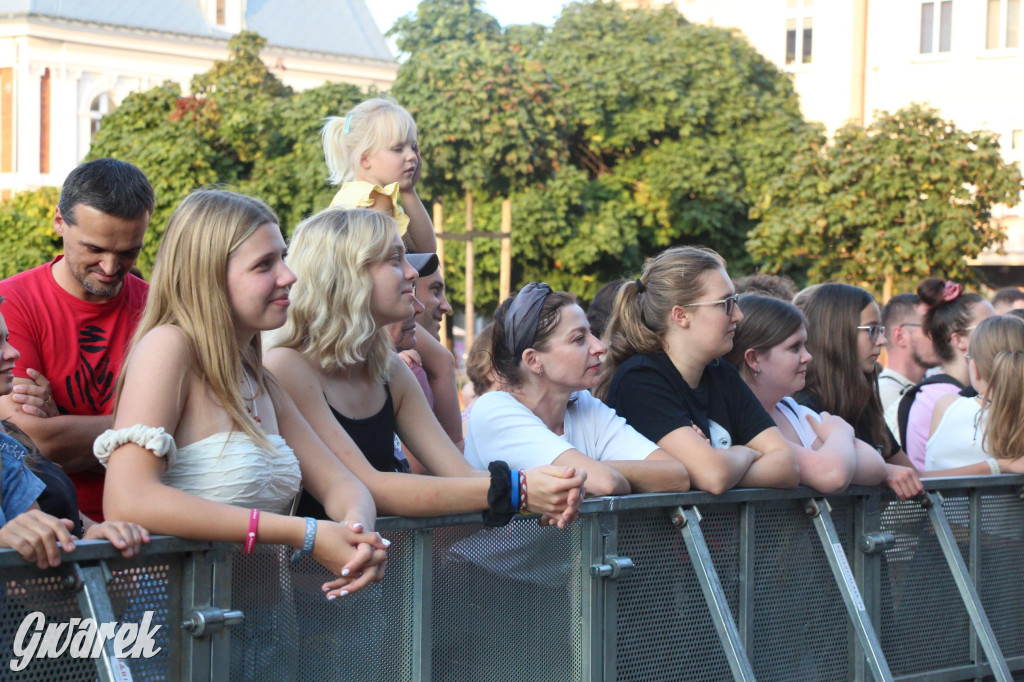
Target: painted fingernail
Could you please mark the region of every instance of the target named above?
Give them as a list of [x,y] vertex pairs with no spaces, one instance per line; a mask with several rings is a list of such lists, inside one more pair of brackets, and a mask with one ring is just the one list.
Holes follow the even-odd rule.
[[349,593],[349,591],[347,590],[343,590],[340,592],[340,596],[347,596]]
[[386,547],[392,546],[391,545],[391,541],[385,538],[381,537],[382,543]]
[[328,595],[327,596],[327,600],[332,601],[336,599],[338,595],[330,594]]
[[363,529],[363,524],[357,522],[352,524],[351,528],[355,531],[360,533]]
[[350,569],[344,568],[341,572],[341,576],[343,577],[347,577],[350,573]]

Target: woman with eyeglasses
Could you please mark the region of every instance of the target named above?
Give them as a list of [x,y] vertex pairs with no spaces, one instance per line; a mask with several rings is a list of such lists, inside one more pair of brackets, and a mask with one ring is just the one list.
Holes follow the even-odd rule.
[[887,484],[902,498],[912,497],[923,491],[919,478],[886,425],[877,388],[878,357],[886,341],[879,308],[872,295],[859,287],[838,283],[817,285],[813,290],[794,299],[807,321],[808,338],[807,349],[816,360],[807,366],[805,388],[794,395],[796,402],[816,412],[826,412],[840,417],[853,426],[856,438],[874,447],[886,461]]
[[631,426],[681,462],[690,473],[692,487],[717,494],[734,487],[796,487],[800,478],[793,450],[733,366],[719,359],[731,350],[736,327],[743,317],[722,257],[707,248],[687,246],[668,249],[647,262],[639,278],[620,287],[605,334],[608,350],[596,393],[625,418]]
[[925,469],[925,451],[936,403],[942,396],[956,393],[969,397],[976,394],[971,387],[966,357],[972,332],[981,321],[995,314],[994,308],[985,298],[975,293],[963,293],[962,285],[933,278],[923,281],[918,288],[918,296],[929,307],[922,321],[925,334],[932,340],[935,351],[941,362],[938,373],[924,380],[904,395],[898,409],[899,436],[911,463],[919,470]]

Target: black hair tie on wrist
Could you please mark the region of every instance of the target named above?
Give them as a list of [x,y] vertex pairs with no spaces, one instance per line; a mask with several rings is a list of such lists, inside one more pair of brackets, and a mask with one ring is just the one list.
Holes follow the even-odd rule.
[[481,512],[484,525],[491,527],[497,527],[507,525],[518,511],[512,507],[510,467],[503,461],[493,461],[487,466],[490,473],[490,485],[487,496],[488,504],[488,509]]

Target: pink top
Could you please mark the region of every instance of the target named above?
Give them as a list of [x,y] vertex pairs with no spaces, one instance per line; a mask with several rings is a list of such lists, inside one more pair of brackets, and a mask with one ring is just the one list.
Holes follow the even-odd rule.
[[926,445],[929,435],[934,408],[939,398],[944,395],[952,393],[959,393],[960,389],[957,385],[950,383],[935,383],[922,386],[916,396],[909,413],[907,425],[906,441],[904,449],[915,468],[923,471],[925,467]]

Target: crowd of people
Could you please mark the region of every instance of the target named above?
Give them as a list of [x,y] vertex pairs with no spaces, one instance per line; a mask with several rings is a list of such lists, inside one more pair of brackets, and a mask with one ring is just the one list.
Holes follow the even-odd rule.
[[635,277],[606,285],[586,312],[573,294],[533,281],[502,303],[467,355],[469,405],[461,409],[454,358],[437,337],[444,315],[450,313],[433,227],[415,188],[422,169],[413,118],[392,100],[371,99],[323,128],[326,165],[339,190],[331,206],[296,225],[287,244],[275,214],[262,200],[221,189],[200,189],[182,199],[165,227],[149,283],[132,273],[155,203],[145,174],[128,162],[103,158],[80,165],[67,177],[53,218],[65,251],[55,259],[0,283],[0,449],[3,455],[0,542],[41,567],[54,566],[78,538],[106,538],[129,557],[155,532],[200,540],[293,547],[295,560],[309,554],[334,576],[321,586],[327,600],[342,597],[384,578],[389,542],[373,530],[378,515],[428,516],[478,511],[485,526],[504,526],[518,513],[538,513],[542,525],[571,525],[585,496],[697,489],[717,494],[736,487],[811,488],[828,495],[852,485],[887,485],[903,500],[922,494],[921,477],[1024,473],[1024,321],[1011,308],[1024,306],[1024,292],[1002,290],[991,302],[955,283],[931,278],[880,307],[869,291],[831,282],[797,290],[787,279],[757,274],[734,281],[718,253],[698,246],[676,246],[651,257]]

